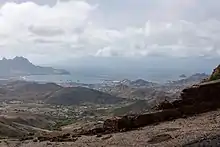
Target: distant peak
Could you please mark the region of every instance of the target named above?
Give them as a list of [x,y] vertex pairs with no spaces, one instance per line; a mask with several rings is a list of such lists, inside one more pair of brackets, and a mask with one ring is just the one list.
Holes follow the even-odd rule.
[[4,56],[2,59],[3,60],[5,60],[3,61],[7,60]]
[[28,59],[21,56],[22,57],[17,56],[11,60],[13,60],[13,61],[26,63],[30,63],[30,61]]
[[12,60],[29,60],[21,56],[17,56]]

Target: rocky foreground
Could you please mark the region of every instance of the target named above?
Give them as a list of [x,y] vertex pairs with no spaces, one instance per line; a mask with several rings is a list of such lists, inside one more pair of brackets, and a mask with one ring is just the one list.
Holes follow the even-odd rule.
[[[51,147],[101,147],[105,146],[110,147],[138,147],[158,147],[187,146],[192,146],[196,143],[205,138],[211,138],[219,135],[220,127],[220,110],[216,111],[210,112],[187,118],[182,118],[167,122],[165,122],[148,126],[131,131],[111,134],[102,135],[86,136],[81,136],[75,137],[75,139],[71,141],[59,142],[44,141],[28,140],[24,141],[8,140],[1,140],[0,147]],[[219,142],[214,142],[213,146]],[[210,145],[210,143],[208,144],[205,145]]]

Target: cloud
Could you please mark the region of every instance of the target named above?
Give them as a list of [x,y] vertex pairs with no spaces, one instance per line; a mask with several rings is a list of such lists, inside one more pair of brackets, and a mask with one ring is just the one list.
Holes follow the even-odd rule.
[[[132,27],[122,30],[117,34],[119,34],[113,42],[109,43],[109,45],[98,50],[96,53],[97,56],[175,56],[179,57],[194,56],[216,56],[219,52],[219,41],[220,41],[218,36],[220,35],[218,25],[219,22],[216,20],[209,20],[204,22],[199,23],[195,23],[183,21],[167,22],[147,22],[146,25],[140,28],[138,27]],[[215,32],[214,34],[211,32]]]
[[[57,4],[52,7],[45,5],[44,6],[36,4],[32,2],[17,3],[11,2],[6,3],[1,7],[0,12],[0,34],[7,35],[1,42],[5,46],[4,51],[5,55],[18,54],[22,54],[26,55],[29,53],[33,54],[33,50],[40,50],[44,51],[47,46],[40,48],[35,44],[37,40],[38,43],[53,42],[60,40],[64,44],[70,42],[74,42],[75,37],[72,33],[75,29],[82,26],[87,23],[87,19],[90,12],[96,7],[82,1],[70,1],[68,2],[57,2]],[[53,49],[50,49],[50,52],[53,53]],[[28,48],[31,47],[32,49]]]
[[[4,3],[0,8],[0,44],[1,56],[9,56],[22,55],[36,59],[40,57],[38,61],[59,60],[66,58],[71,58],[88,56],[103,57],[126,57],[169,56],[179,57],[200,56],[220,56],[220,27],[219,14],[216,6],[219,2],[215,0],[209,3],[203,0],[188,0],[184,1],[178,0],[148,0],[150,1],[143,0],[135,1],[131,0],[123,1],[78,0],[58,1],[52,5],[41,5],[33,1],[25,1],[19,3],[9,2]],[[206,10],[207,7],[210,11]],[[52,56],[55,58],[50,58]]]
[[33,42],[41,44],[57,44],[62,42],[59,41],[49,40],[38,38],[39,39],[34,39]]
[[64,31],[62,29],[58,28],[54,28],[46,26],[30,26],[28,29],[29,31],[37,35],[42,36],[53,36],[60,35],[64,34]]

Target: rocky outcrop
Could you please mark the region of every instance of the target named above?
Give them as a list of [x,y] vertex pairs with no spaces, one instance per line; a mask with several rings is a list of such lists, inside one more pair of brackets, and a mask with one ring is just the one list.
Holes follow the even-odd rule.
[[220,65],[218,65],[213,71],[211,75],[212,76],[210,76],[202,81],[202,83],[209,82],[210,81],[214,81],[220,79]]
[[216,80],[214,81],[208,82],[197,85],[195,85],[189,88],[183,90],[181,95],[181,99],[184,101],[186,101],[190,102],[195,103],[203,101],[220,101],[219,96],[220,98],[220,91],[219,93],[220,85],[220,80]]
[[40,136],[36,138],[36,141],[43,142],[43,141],[58,142],[74,142],[78,139],[77,136],[69,134],[69,133],[65,134],[57,135],[53,135],[49,134],[51,135]]
[[197,140],[194,141],[186,144],[182,146],[185,147],[206,147],[204,146],[211,147],[215,147],[219,146],[220,139],[220,135],[215,135],[217,136],[213,136],[208,138],[204,138]]
[[171,109],[175,108],[179,108],[183,106],[192,105],[196,105],[201,104],[205,105],[205,103],[208,104],[217,105],[215,104],[220,102],[219,96],[220,98],[220,91],[219,93],[220,85],[220,80],[217,80],[213,81],[207,82],[192,86],[183,90],[181,94],[180,99],[170,103],[166,101],[162,103],[157,106],[158,110]]
[[220,65],[218,65],[213,71],[212,75],[210,76],[209,81],[211,81],[220,79]]
[[126,131],[141,127],[155,123],[161,122],[163,121],[172,120],[176,118],[178,118],[182,116],[181,112],[176,109],[170,109],[168,110],[160,111],[152,113],[150,113],[139,115],[128,115],[126,116],[109,119],[107,119],[104,123],[103,127],[106,133],[107,132],[117,132]]

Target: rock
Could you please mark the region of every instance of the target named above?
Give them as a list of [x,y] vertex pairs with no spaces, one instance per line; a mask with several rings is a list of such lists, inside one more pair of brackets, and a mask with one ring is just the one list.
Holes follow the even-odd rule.
[[47,141],[47,146],[50,145],[52,145],[52,143],[48,142]]
[[193,86],[189,88],[183,90],[181,95],[181,99],[184,101],[187,101],[191,103],[197,103],[203,101],[208,101],[212,100],[216,101],[220,101],[220,99],[218,99],[220,96],[219,87],[220,89],[220,80],[215,80],[217,81],[213,81],[200,84],[196,86]]
[[170,140],[171,139],[172,139],[171,135],[167,134],[160,134],[162,135],[158,135],[153,137],[149,140],[148,139],[148,143],[153,144],[155,144]]
[[[58,136],[55,136],[51,137],[53,136],[48,137],[46,136],[42,136],[38,137],[38,139],[40,142],[46,141],[55,142],[74,142],[79,138],[75,137],[70,136],[72,135],[67,136],[66,134]],[[35,141],[36,143],[37,141],[38,140]]]
[[174,108],[173,104],[166,100],[162,102],[158,105],[157,105],[155,109],[157,110],[161,110],[170,109]]
[[115,118],[108,119],[104,121],[103,127],[105,131],[113,132],[117,130],[119,130],[118,126],[120,118],[121,117],[113,117]]
[[185,147],[207,147],[205,146],[210,147],[216,147],[220,146],[220,137],[219,135],[215,136],[215,135],[211,137],[198,138],[200,139],[198,139],[193,141],[183,145],[181,146]]
[[98,138],[103,137],[101,136],[103,135],[99,134],[95,136]]
[[70,137],[70,133],[66,133],[68,134],[64,134],[60,137],[65,138],[69,138]]
[[32,132],[28,133],[28,136],[32,136],[36,135]]
[[37,140],[41,142],[50,140],[50,137],[44,136],[40,136],[36,139],[39,139]]
[[20,141],[31,140],[35,139],[34,138],[30,136],[26,136],[21,138],[20,137]]
[[166,110],[157,112],[144,114],[138,115],[125,116],[120,118],[110,119],[109,119],[104,122],[104,128],[107,132],[111,132],[126,131],[131,130],[135,128],[143,127],[147,125],[164,121],[166,121],[181,117],[182,116],[181,112],[176,109],[169,109],[171,110]]
[[[105,133],[105,128],[103,127],[96,127],[98,128],[94,128],[89,130],[83,130],[78,134],[83,135],[90,135],[103,134]],[[108,130],[107,128],[106,130]]]
[[178,77],[182,78],[184,78],[188,77],[184,74],[183,74]]
[[112,135],[110,135],[103,137],[102,140],[106,140],[112,138]]

